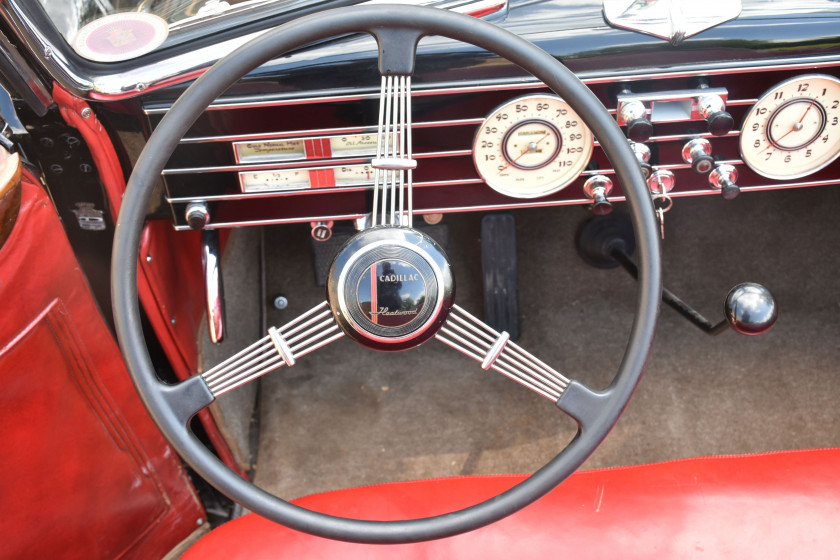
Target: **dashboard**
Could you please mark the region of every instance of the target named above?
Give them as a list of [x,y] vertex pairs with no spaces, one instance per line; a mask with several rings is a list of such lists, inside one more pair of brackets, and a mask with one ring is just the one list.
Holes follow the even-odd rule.
[[[836,62],[823,65],[756,66],[737,72],[707,70],[659,75],[624,76],[620,81],[607,77],[584,80],[635,141],[633,146],[653,193],[671,196],[714,195],[730,198],[746,191],[825,185],[840,181],[838,170],[830,165],[840,154],[840,84]],[[374,170],[369,163],[375,151],[377,93],[367,93],[284,100],[259,96],[220,101],[212,105],[181,141],[164,173],[166,196],[176,228],[186,230],[189,204],[205,203],[210,216],[206,228],[306,221],[356,220],[369,213]],[[413,114],[415,213],[424,214],[592,203],[591,181],[598,178],[610,184],[609,201],[622,201],[621,187],[596,140],[574,112],[540,83],[515,81],[450,87],[429,85],[414,91]],[[146,105],[143,110],[152,128],[165,113],[168,105]],[[704,103],[713,103],[715,110],[704,110]]]

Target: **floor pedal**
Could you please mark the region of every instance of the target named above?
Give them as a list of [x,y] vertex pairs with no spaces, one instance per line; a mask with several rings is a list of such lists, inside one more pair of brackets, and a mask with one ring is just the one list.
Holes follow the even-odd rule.
[[497,331],[507,331],[513,341],[520,337],[520,324],[518,300],[518,274],[515,218],[511,213],[486,214],[481,221],[481,243],[484,295],[485,321]]

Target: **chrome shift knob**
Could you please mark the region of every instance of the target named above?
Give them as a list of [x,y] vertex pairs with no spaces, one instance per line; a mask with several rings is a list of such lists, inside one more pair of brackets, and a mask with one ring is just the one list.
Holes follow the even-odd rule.
[[744,283],[734,286],[727,296],[724,303],[724,310],[726,318],[732,328],[739,333],[747,335],[758,335],[767,332],[774,324],[778,316],[778,307],[774,297],[768,289],[758,283]]

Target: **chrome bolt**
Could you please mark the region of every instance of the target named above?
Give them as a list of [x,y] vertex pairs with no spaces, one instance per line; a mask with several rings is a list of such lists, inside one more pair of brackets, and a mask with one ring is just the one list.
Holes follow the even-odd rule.
[[86,107],[82,109],[81,113],[80,113],[82,118],[86,119],[90,117],[92,114],[92,110],[88,107]]
[[287,308],[289,304],[288,300],[284,295],[279,295],[274,298],[273,303],[274,307],[279,310],[283,310]]
[[146,257],[146,261],[147,263],[151,263],[152,261],[152,257],[151,255],[147,255]]

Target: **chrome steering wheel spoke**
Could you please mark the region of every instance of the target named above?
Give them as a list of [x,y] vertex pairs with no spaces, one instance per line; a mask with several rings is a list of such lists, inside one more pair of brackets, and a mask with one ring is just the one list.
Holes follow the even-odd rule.
[[187,426],[191,418],[198,412],[208,406],[218,397],[283,366],[292,366],[301,357],[331,343],[344,335],[337,325],[332,311],[326,301],[311,309],[279,328],[272,327],[268,329],[268,335],[240,351],[202,374],[194,375],[172,386],[157,381],[155,385],[159,398],[166,403],[181,426]]
[[457,305],[453,305],[447,320],[436,334],[435,338],[479,362],[484,370],[492,369],[550,400],[557,402],[570,383],[569,379],[534,356],[512,341],[507,332],[499,332]]
[[377,130],[377,153],[370,163],[374,170],[374,180],[372,226],[384,225],[412,227],[413,202],[412,197],[413,171],[417,165],[412,156],[411,87],[411,75],[382,75],[380,93],[379,119]]
[[209,390],[216,398],[285,365],[290,367],[294,365],[297,359],[334,341],[344,335],[337,325],[332,311],[326,301],[309,310],[278,329],[274,327],[269,328],[266,336],[201,374]]

